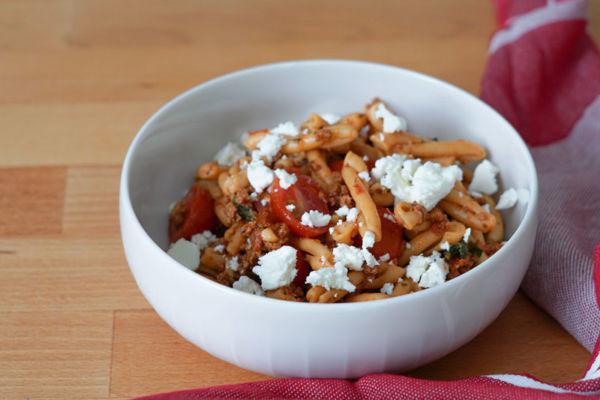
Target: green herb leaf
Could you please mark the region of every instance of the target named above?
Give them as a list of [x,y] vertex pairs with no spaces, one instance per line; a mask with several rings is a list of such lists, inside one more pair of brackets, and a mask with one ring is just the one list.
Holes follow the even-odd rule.
[[460,242],[451,246],[450,245],[449,253],[452,258],[466,258],[468,253],[468,249],[466,244],[464,242]]
[[483,252],[483,250],[473,243],[469,243],[468,245],[468,249],[470,253],[477,257],[481,256],[481,255]]
[[245,205],[237,203],[234,199],[233,204],[234,204],[239,216],[245,221],[252,221],[254,218],[254,213],[250,207],[246,207]]
[[245,221],[251,221],[255,219],[254,213],[251,208],[243,205],[236,202],[235,199],[231,199],[236,208],[238,215]]

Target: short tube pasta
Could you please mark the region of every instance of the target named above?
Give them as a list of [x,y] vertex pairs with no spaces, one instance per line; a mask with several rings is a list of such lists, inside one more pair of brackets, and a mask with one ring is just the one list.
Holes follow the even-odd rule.
[[[488,149],[457,135],[447,140],[426,137],[406,130],[419,125],[407,120],[377,97],[361,110],[336,115],[312,113],[303,121],[271,121],[272,129],[252,129],[240,139],[240,144],[228,143],[213,159],[199,160],[189,191],[169,208],[168,235],[170,244],[167,253],[206,278],[238,290],[283,301],[330,303],[384,300],[430,288],[465,273],[496,253],[507,240],[503,222],[510,210],[499,212],[496,208],[497,195],[477,195],[466,190],[473,178],[473,166],[467,163],[486,159]],[[199,253],[199,266],[189,265],[196,262]]]

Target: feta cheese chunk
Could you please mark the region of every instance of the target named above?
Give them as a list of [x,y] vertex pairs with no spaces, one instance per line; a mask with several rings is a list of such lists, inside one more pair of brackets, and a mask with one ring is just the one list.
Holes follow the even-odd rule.
[[363,171],[359,173],[358,174],[359,178],[363,180],[364,181],[369,182],[370,180],[370,176],[368,171]]
[[333,249],[334,263],[335,265],[339,265],[355,271],[361,271],[364,262],[364,258],[361,249],[357,248],[357,247],[345,244],[339,244]]
[[438,251],[434,251],[431,256],[427,257],[422,255],[412,256],[406,269],[406,276],[410,278],[422,288],[430,288],[445,282],[448,271],[448,266]]
[[256,295],[261,296],[265,295],[263,291],[259,284],[250,278],[246,276],[241,276],[238,280],[233,283],[233,288],[237,290]]
[[373,247],[375,243],[375,234],[371,231],[367,230],[364,235],[362,239],[362,245],[363,249],[367,249]]
[[359,210],[356,208],[350,208],[346,206],[343,206],[339,208],[334,212],[340,217],[346,217],[346,220],[351,222],[355,221],[358,215]]
[[270,162],[279,152],[282,146],[285,144],[286,140],[282,136],[274,134],[268,134],[259,141],[257,145],[257,149],[252,152],[252,159],[259,159],[264,156]]
[[450,250],[450,246],[448,241],[445,241],[440,244],[440,249],[445,251],[449,251]]
[[235,256],[227,261],[226,266],[228,268],[234,271],[237,271],[239,267],[239,263],[238,256]]
[[249,182],[256,192],[260,193],[271,184],[274,178],[274,174],[272,170],[266,166],[263,161],[259,159],[255,159],[248,165],[247,172],[247,177]]
[[191,242],[195,244],[200,252],[205,249],[210,244],[218,240],[218,239],[210,230],[206,230],[202,232],[197,234],[196,234],[191,237]]
[[320,114],[320,117],[330,125],[332,125],[338,122],[341,118],[341,117],[335,114],[327,113],[323,113],[325,114]]
[[347,275],[349,270],[341,265],[337,265],[333,267],[324,267],[310,272],[306,280],[307,283],[313,286],[321,286],[327,290],[334,289],[341,289],[350,292],[354,292],[356,288],[349,280]]
[[391,296],[394,289],[394,284],[390,283],[385,283],[380,290],[380,292]]
[[373,254],[367,249],[363,248],[361,251],[366,263],[369,267],[373,267],[379,265],[379,263]]
[[399,131],[407,131],[407,123],[405,119],[401,117],[395,115],[387,109],[384,103],[379,103],[373,114],[374,118],[381,118],[383,121],[383,133],[391,133]]
[[478,164],[474,171],[472,180],[468,188],[469,192],[482,193],[490,195],[496,192],[498,188],[496,176],[500,170],[488,160],[484,160],[479,164]]
[[246,151],[243,147],[236,143],[229,142],[215,155],[214,159],[219,165],[224,166],[229,166],[231,165],[246,155]]
[[399,154],[395,154],[376,160],[375,166],[371,172],[374,178],[379,179],[382,185],[391,190],[397,201],[410,203],[415,202],[422,205],[429,211],[434,208],[437,203],[450,193],[456,182],[462,180],[462,170],[456,165],[445,167],[437,163],[431,162],[421,163],[420,159],[410,160]]
[[285,207],[288,211],[293,212],[296,207],[295,205],[290,203],[291,204],[286,205]]
[[288,122],[281,123],[275,127],[270,130],[271,133],[277,135],[281,135],[294,137],[299,135],[299,130],[297,126],[292,122],[288,121]]
[[167,254],[187,268],[191,270],[195,270],[198,266],[200,262],[200,252],[197,246],[193,243],[185,239],[181,238],[176,242],[171,245],[167,252]]
[[301,217],[301,224],[312,228],[317,227],[323,227],[329,224],[331,217],[330,215],[324,214],[319,211],[315,210],[309,210],[311,211],[304,212]]
[[465,232],[463,236],[463,241],[467,244],[470,237],[471,233],[471,228],[466,228]]
[[516,190],[511,188],[501,194],[501,195],[496,206],[496,210],[501,210],[508,209],[512,207],[517,203],[518,199],[518,194]]
[[388,262],[391,258],[389,253],[385,253],[385,254],[380,257],[379,257],[378,261],[381,263],[384,262]]
[[297,178],[295,174],[291,174],[286,171],[282,169],[276,169],[274,172],[277,177],[279,180],[279,186],[284,189],[287,189],[293,185],[297,182]]
[[297,274],[296,263],[296,259],[297,249],[287,245],[275,250],[274,250],[260,257],[257,266],[253,267],[252,271],[260,277],[261,285],[264,290],[269,290],[276,289],[280,287],[288,285],[293,281]]

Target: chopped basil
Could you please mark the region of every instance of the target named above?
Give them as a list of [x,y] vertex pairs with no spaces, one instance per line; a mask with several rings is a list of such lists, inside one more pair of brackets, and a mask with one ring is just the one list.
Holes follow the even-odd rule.
[[236,208],[238,215],[245,221],[249,221],[254,220],[255,216],[254,217],[254,213],[251,208],[238,203],[237,203],[234,198],[232,201]]
[[466,244],[465,243],[461,241],[461,242],[455,244],[451,246],[450,247],[448,252],[452,258],[466,258],[468,253],[468,249]]
[[477,257],[480,257],[483,252],[483,250],[473,243],[469,243],[468,245],[468,249],[470,253]]

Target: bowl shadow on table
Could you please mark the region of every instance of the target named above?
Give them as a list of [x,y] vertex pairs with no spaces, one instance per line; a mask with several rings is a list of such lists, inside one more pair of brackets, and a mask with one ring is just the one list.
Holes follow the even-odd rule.
[[579,344],[552,318],[533,303],[519,291],[495,322],[469,343],[441,359],[407,373],[409,376],[426,379],[450,380],[479,375],[506,373],[526,373],[531,374],[542,380],[552,383],[568,383],[581,378],[589,361],[590,354]]

